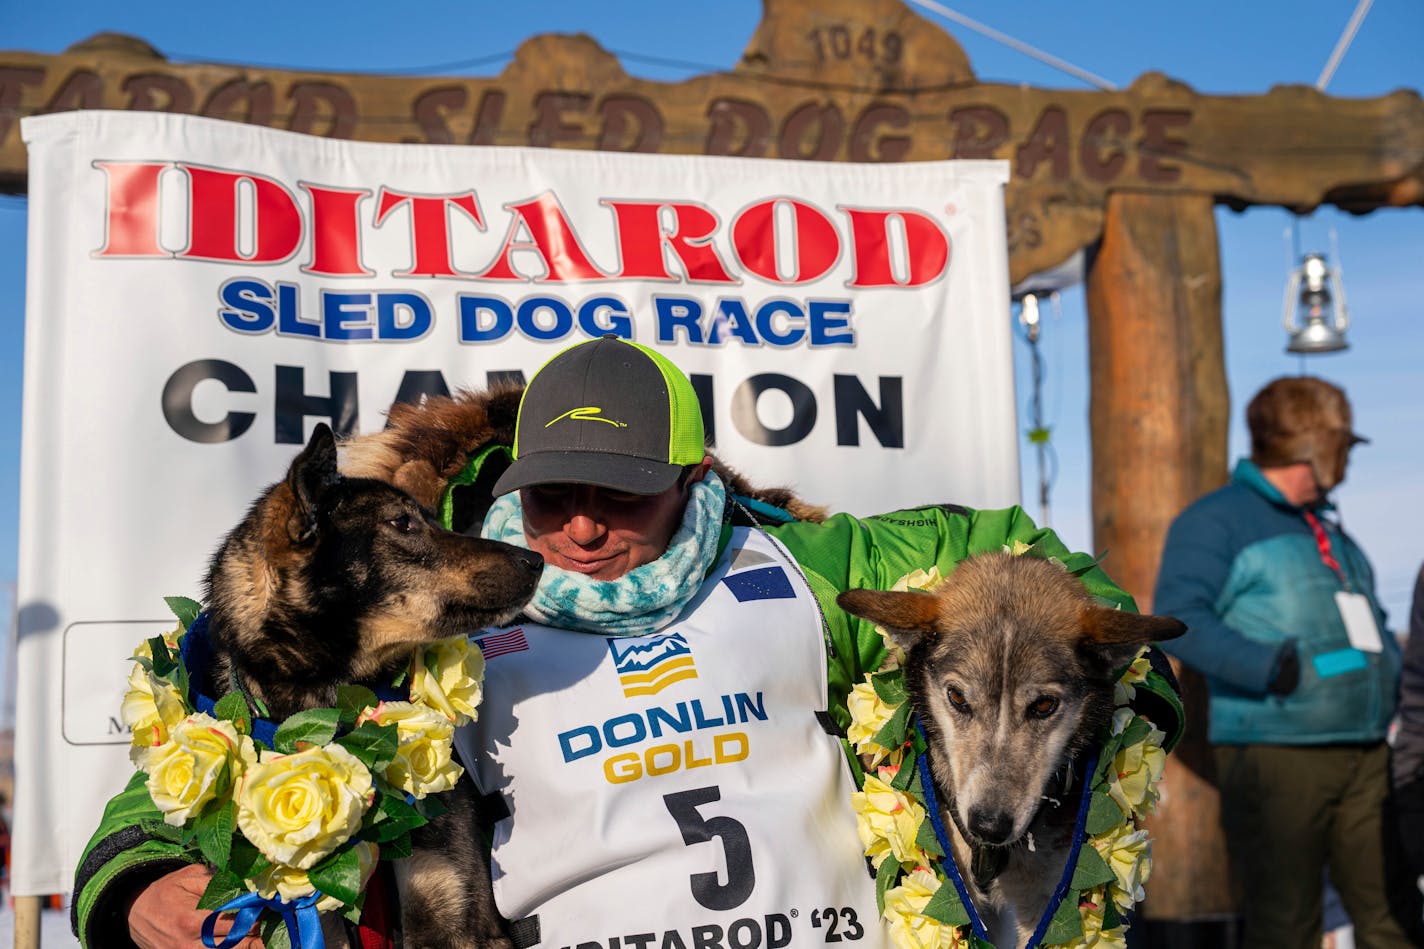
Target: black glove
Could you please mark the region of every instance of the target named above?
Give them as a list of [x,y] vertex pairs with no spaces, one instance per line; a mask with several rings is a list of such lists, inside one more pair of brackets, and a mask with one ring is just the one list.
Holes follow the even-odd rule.
[[1299,685],[1300,673],[1300,664],[1294,640],[1288,642],[1282,647],[1266,690],[1272,695],[1287,696],[1294,692]]

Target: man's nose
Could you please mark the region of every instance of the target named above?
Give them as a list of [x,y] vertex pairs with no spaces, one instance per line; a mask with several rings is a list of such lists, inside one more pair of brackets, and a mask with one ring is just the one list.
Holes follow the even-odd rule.
[[595,517],[584,511],[574,511],[569,517],[565,526],[565,534],[576,543],[582,546],[588,546],[597,542],[606,532],[606,528],[600,519]]

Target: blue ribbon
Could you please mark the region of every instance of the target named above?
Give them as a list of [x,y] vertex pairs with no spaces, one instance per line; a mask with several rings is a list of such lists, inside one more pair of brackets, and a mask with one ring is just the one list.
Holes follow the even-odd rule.
[[[322,895],[319,891],[291,902],[280,897],[266,898],[257,893],[247,893],[233,899],[209,915],[202,925],[202,944],[209,949],[229,949],[253,932],[263,911],[268,908],[281,915],[286,926],[292,946],[296,949],[326,949],[316,904]],[[236,912],[232,927],[221,942],[215,942],[215,926],[221,913]]]
[[[180,658],[188,672],[190,687],[190,703],[196,711],[214,715],[216,700],[208,693],[220,691],[208,679],[214,656],[214,648],[209,628],[210,614],[205,609],[193,621],[180,643]],[[251,737],[268,748],[274,748],[275,738],[279,723],[253,715],[251,721]],[[406,682],[402,687],[389,686],[373,689],[380,701],[409,701],[409,686]]]
[[[1093,749],[1083,769],[1084,784],[1075,823],[1071,849],[1062,875],[1025,949],[1038,946],[1069,889],[1076,867],[1081,848],[1086,838],[1086,821],[1093,790],[1088,783],[1095,773],[1099,749]],[[986,943],[990,942],[988,932],[972,901],[954,859],[952,848],[943,824],[927,756],[925,751],[918,756],[919,775],[925,798],[926,808],[938,841],[945,854],[944,867],[959,894],[962,903],[969,917],[974,935]],[[925,738],[922,726],[917,720],[915,724],[923,742]]]

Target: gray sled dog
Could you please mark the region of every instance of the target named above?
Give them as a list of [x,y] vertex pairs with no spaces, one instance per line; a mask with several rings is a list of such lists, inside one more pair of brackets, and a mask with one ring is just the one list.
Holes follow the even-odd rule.
[[1187,630],[1177,619],[1128,613],[1098,605],[1061,564],[1035,557],[990,552],[963,561],[933,593],[852,590],[837,598],[843,609],[882,626],[907,653],[903,666],[909,701],[924,730],[930,767],[953,855],[976,906],[1000,929],[1012,919],[1017,935],[1014,945],[1025,945],[1051,897],[1070,853],[1081,774],[1073,777],[1073,762],[1102,732],[1113,714],[1114,672],[1130,661],[1143,644],[1178,637]]

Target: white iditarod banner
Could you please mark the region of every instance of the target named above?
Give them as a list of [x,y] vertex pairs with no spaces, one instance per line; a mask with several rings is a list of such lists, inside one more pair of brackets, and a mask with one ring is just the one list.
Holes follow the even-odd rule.
[[693,377],[718,454],[760,483],[793,485],[806,498],[861,515],[917,503],[1014,504],[1019,496],[1001,162],[863,165],[520,149],[347,143],[179,115],[83,111],[28,119],[30,219],[23,438],[14,893],[64,892],[103,803],[131,774],[119,710],[132,647],[170,625],[163,595],[199,595],[208,556],[263,486],[277,479],[319,420],[346,434],[379,429],[391,403],[531,373],[562,347],[610,332],[661,349]]

